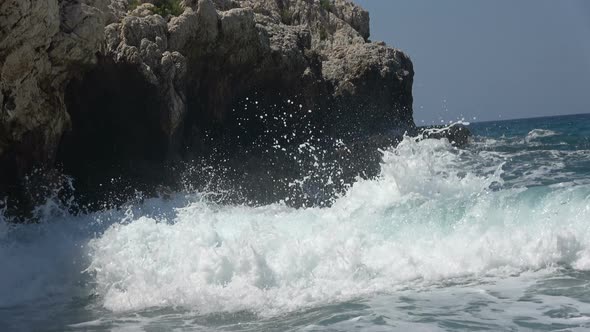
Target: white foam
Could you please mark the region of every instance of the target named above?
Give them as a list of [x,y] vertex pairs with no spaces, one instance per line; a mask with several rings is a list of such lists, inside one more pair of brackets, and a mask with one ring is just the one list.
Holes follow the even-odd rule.
[[493,191],[487,189],[491,183],[500,181],[501,168],[483,177],[461,170],[464,165],[460,153],[444,141],[406,139],[396,149],[384,151],[384,162],[380,179],[358,182],[330,208],[292,209],[279,204],[262,207],[224,206],[195,202],[178,209],[173,216],[161,221],[143,216],[133,218],[127,223],[114,225],[90,244],[92,261],[89,270],[93,274],[106,308],[116,311],[134,310],[157,306],[181,306],[205,312],[250,310],[263,315],[273,315],[309,306],[381,292],[388,292],[420,283],[434,283],[450,278],[489,275],[503,276],[528,270],[549,268],[559,264],[585,269],[590,258],[589,207],[590,186],[582,186],[552,190],[546,188]]
[[292,310],[304,306],[394,289],[416,279],[436,282],[450,277],[511,272],[548,267],[557,264],[569,264],[579,268],[586,268],[588,235],[587,226],[575,219],[588,220],[589,213],[582,200],[566,205],[558,206],[559,197],[550,196],[536,205],[532,202],[510,203],[520,193],[509,193],[483,199],[463,211],[457,211],[459,207],[445,207],[439,202],[422,201],[409,211],[373,208],[363,210],[337,211],[312,209],[297,211],[278,206],[255,209],[228,206],[217,211],[199,203],[182,210],[172,224],[141,217],[129,224],[112,226],[103,236],[91,243],[93,260],[91,265],[106,307],[112,310],[130,310],[156,306],[187,306],[204,312],[250,310],[268,314]]

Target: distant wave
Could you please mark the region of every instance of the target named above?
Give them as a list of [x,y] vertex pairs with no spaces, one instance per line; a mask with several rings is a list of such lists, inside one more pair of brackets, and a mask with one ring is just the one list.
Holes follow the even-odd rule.
[[525,142],[529,142],[538,138],[545,137],[555,136],[559,134],[560,133],[551,130],[543,129],[534,129],[528,133],[525,139]]

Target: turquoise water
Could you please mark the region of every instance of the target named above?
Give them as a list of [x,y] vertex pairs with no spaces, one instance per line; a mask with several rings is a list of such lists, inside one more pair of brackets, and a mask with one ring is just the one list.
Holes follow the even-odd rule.
[[475,137],[465,150],[455,149],[447,142],[406,137],[398,147],[384,150],[380,178],[357,182],[329,208],[294,209],[282,204],[253,207],[212,203],[205,193],[177,193],[165,198],[154,198],[132,203],[122,209],[72,216],[50,201],[36,211],[44,222],[37,225],[10,225],[0,220],[0,331],[460,331],[486,330],[497,331],[544,330],[581,331],[590,329],[590,115],[568,116],[471,124]]

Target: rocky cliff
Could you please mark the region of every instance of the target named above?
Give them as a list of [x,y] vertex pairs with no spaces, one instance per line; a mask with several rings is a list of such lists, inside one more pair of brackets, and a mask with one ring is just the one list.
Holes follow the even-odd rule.
[[278,177],[296,178],[301,172],[297,167],[278,159],[292,159],[292,155],[269,157],[265,152],[278,146],[280,152],[316,140],[318,145],[347,146],[346,150],[335,148],[330,151],[331,159],[345,159],[351,161],[341,173],[350,178],[367,171],[366,161],[376,159],[363,153],[369,144],[385,145],[405,131],[415,129],[412,117],[412,62],[402,51],[369,41],[369,14],[361,8],[346,0],[46,0],[4,0],[0,5],[0,193],[15,202],[34,204],[34,196],[42,193],[34,176],[26,176],[36,169],[42,169],[39,181],[45,184],[59,182],[57,169],[73,176],[77,187],[84,192],[96,192],[112,182],[129,182],[129,187],[163,178],[165,174],[178,171],[172,164],[207,160],[221,164],[251,192],[257,192],[260,200],[269,200],[288,185],[275,184]]

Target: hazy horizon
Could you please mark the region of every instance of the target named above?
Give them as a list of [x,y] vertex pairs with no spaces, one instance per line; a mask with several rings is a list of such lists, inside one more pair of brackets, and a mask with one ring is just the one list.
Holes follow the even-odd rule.
[[462,120],[473,122],[586,113],[590,112],[590,9],[590,3],[583,0],[522,0],[514,2],[508,0],[490,1],[451,0],[443,2],[435,0],[405,0],[393,2],[386,0],[353,0],[371,13],[371,41],[384,40],[388,45],[400,48],[411,57],[416,72],[414,82],[414,117],[417,125]]

